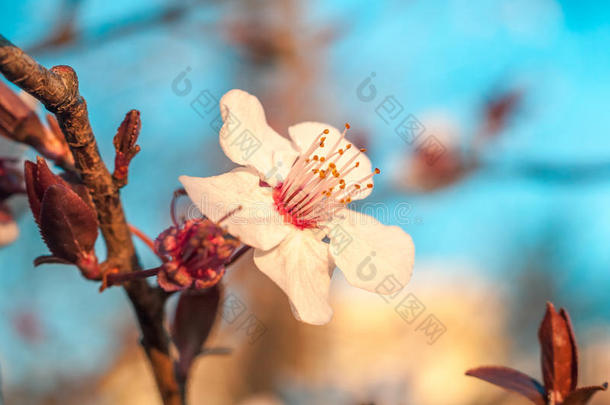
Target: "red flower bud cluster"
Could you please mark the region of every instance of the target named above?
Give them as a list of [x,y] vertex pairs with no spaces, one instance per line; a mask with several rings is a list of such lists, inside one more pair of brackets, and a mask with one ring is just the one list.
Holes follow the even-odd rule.
[[165,291],[175,291],[185,289],[190,287],[200,289],[216,285],[225,272],[225,265],[236,248],[240,245],[239,241],[231,237],[217,224],[207,219],[187,220],[183,225],[175,225],[162,232],[155,241],[155,248],[159,256],[163,258],[164,262],[158,274],[158,283]]
[[38,225],[44,241],[53,255],[37,259],[34,264],[53,263],[75,264],[87,279],[101,279],[101,273],[94,250],[94,246],[98,233],[98,225],[96,213],[91,204],[87,193],[81,190],[82,198],[75,190],[78,186],[72,186],[59,176],[52,173],[43,158],[38,158],[37,163],[25,161],[25,179],[28,198],[31,210]]

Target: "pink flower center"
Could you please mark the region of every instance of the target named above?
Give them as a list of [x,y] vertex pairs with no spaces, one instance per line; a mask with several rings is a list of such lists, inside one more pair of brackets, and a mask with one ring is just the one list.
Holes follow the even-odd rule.
[[378,169],[351,184],[346,184],[346,176],[361,165],[356,159],[366,150],[362,149],[355,153],[345,153],[352,148],[352,144],[348,142],[342,144],[350,124],[346,124],[342,134],[332,147],[325,149],[325,141],[330,130],[326,129],[318,135],[308,149],[301,154],[292,167],[286,179],[273,188],[273,198],[276,209],[283,216],[284,220],[300,229],[320,228],[330,221],[336,213],[352,201],[352,198],[360,193],[366,188],[372,188],[373,184],[369,182],[372,177],[380,172]]

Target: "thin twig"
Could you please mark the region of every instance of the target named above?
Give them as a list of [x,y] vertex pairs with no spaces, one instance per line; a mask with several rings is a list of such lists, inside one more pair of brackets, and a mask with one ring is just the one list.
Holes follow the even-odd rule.
[[160,266],[156,268],[148,269],[135,272],[115,274],[108,274],[106,277],[106,283],[105,287],[108,287],[126,282],[131,281],[138,279],[142,279],[150,277],[157,275],[161,268]]

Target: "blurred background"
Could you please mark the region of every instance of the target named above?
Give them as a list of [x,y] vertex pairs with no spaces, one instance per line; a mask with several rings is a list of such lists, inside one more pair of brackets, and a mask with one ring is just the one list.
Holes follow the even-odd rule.
[[[610,380],[610,148],[607,97],[610,92],[610,4],[574,0],[318,1],[21,0],[0,3],[1,33],[47,66],[69,64],[76,70],[102,154],[112,167],[112,138],[125,113],[134,107],[142,112],[141,152],[132,163],[129,184],[122,192],[128,220],[153,238],[170,224],[169,203],[179,175],[207,176],[222,173],[234,166],[222,153],[211,124],[217,112],[203,114],[196,104],[202,93],[219,97],[232,87],[246,90],[260,97],[271,125],[283,135],[290,124],[306,120],[351,125],[350,140],[369,150],[373,164],[381,168],[373,195],[357,208],[408,231],[414,239],[417,253],[413,279],[402,293],[389,299],[351,288],[337,271],[330,291],[335,314],[331,323],[320,328],[295,322],[283,292],[242,258],[224,279],[225,295],[244,304],[243,319],[219,318],[209,347],[233,347],[232,356],[206,356],[197,361],[190,386],[191,404],[396,404],[445,405],[522,404],[525,400],[464,375],[464,370],[481,365],[507,365],[540,377],[537,329],[547,300],[570,310],[581,352],[581,386]],[[53,264],[34,269],[32,259],[47,252],[24,199],[14,198],[9,202],[21,234],[15,242],[0,248],[0,377],[6,404],[155,404],[158,399],[128,303],[120,288],[98,293],[98,285],[84,280],[76,269]],[[263,328],[255,337],[242,327],[246,315],[253,315]],[[157,259],[138,241],[139,254],[145,267],[157,267]],[[592,405],[610,404],[610,395],[598,394]],[[412,302],[421,310],[405,315],[404,304]]]

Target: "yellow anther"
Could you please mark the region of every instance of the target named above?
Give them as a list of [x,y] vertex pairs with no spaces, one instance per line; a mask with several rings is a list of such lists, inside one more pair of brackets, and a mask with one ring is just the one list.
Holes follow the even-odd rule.
[[325,129],[323,132],[324,134],[328,134],[329,133],[329,129]]
[[369,183],[368,185],[367,183],[367,188],[373,188],[373,184]]
[[355,167],[359,167],[360,163],[361,162],[356,162]]
[[358,184],[356,184],[353,186],[357,189],[360,189],[362,187]]
[[365,152],[368,150],[366,148],[362,148],[361,147],[360,152]]
[[333,169],[337,167],[336,166],[335,163],[331,163],[330,162],[329,167]]
[[380,174],[380,169],[379,168],[375,168],[374,172],[376,173],[374,174]]
[[351,148],[352,146],[352,144],[348,144],[346,147],[346,150]]
[[345,187],[345,184],[341,184],[340,187],[340,189],[345,189],[346,185]]
[[350,127],[349,123],[345,123],[345,128],[350,129]]
[[345,180],[343,179],[341,179],[340,182],[340,184],[345,184]]
[[314,161],[318,161],[319,158],[318,155],[314,155],[313,158]]

